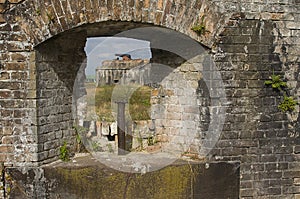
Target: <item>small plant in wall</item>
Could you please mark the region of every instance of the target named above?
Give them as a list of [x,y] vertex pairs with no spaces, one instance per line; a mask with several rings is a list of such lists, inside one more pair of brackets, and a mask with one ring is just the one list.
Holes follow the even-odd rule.
[[271,85],[273,89],[275,89],[279,91],[283,91],[283,88],[287,87],[287,83],[282,80],[280,75],[275,75],[274,73],[271,77],[271,79],[265,81],[265,85]]
[[205,16],[202,16],[201,18],[201,22],[193,26],[191,29],[192,30],[198,34],[201,35],[205,33],[206,32],[206,28],[204,22],[204,20]]
[[278,106],[278,107],[282,112],[293,111],[295,110],[295,106],[298,104],[296,100],[291,96],[288,96],[288,94],[286,90],[287,86],[287,83],[283,80],[282,79],[280,75],[276,75],[273,73],[270,79],[265,81],[265,85],[270,86],[281,93],[283,93],[283,100]]
[[294,111],[295,109],[296,104],[297,106],[297,101],[292,97],[291,96],[289,97],[285,95],[283,100],[278,106],[279,109],[284,112],[289,111]]
[[60,159],[63,161],[69,161],[70,160],[69,157],[69,152],[67,147],[67,143],[65,141],[62,146],[60,148]]

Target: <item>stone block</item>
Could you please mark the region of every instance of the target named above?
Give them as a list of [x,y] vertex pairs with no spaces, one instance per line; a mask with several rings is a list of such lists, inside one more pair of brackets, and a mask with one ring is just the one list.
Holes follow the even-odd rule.
[[3,144],[13,144],[14,142],[14,136],[3,136],[1,141],[2,141]]
[[44,150],[48,150],[51,149],[56,148],[58,144],[58,140],[53,140],[51,141],[45,142],[44,145]]
[[300,185],[300,178],[294,178],[293,181],[294,185]]
[[13,150],[13,146],[11,145],[1,145],[0,148],[0,152],[3,153],[11,153],[15,150]]
[[300,193],[300,186],[290,186],[288,187],[284,187],[282,191],[284,194],[293,194]]
[[299,24],[296,22],[287,22],[286,24],[286,28],[292,29],[297,30],[295,29],[300,29]]
[[49,152],[48,151],[44,151],[37,154],[37,156],[39,161],[40,161],[47,159],[49,156]]
[[16,61],[20,62],[28,60],[27,59],[27,55],[25,53],[13,52],[15,53],[10,53],[10,59]]
[[283,163],[279,162],[281,163],[266,163],[265,166],[266,171],[282,170],[284,170],[288,169],[288,163]]
[[181,113],[177,113],[171,112],[169,114],[168,112],[166,118],[169,120],[181,120],[182,118],[181,119],[182,114]]
[[2,127],[2,133],[0,130],[0,135],[12,135],[13,129],[10,125],[9,127]]
[[297,170],[293,171],[284,171],[283,174],[283,178],[291,178],[289,179],[294,178],[300,178],[300,170],[297,171]]
[[8,156],[7,154],[0,153],[0,161],[3,162],[7,162]]

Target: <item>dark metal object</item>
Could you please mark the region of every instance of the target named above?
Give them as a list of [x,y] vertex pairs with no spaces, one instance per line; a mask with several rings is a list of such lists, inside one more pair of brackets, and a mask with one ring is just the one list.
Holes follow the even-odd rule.
[[125,131],[125,102],[116,102],[118,106],[117,118],[117,122],[118,128],[117,126],[118,140],[118,155],[125,155],[126,149]]

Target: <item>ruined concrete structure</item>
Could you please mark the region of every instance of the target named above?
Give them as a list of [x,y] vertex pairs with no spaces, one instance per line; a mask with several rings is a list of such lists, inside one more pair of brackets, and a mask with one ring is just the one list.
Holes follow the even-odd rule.
[[[75,133],[73,129],[72,100],[78,97],[73,91],[74,84],[78,71],[85,62],[84,48],[87,37],[102,36],[111,36],[123,31],[134,28],[159,26],[174,30],[199,42],[206,47],[221,74],[225,88],[227,103],[219,106],[226,106],[226,119],[218,142],[208,156],[208,161],[240,162],[240,198],[277,198],[300,198],[300,141],[299,137],[300,127],[299,107],[293,112],[281,112],[277,107],[283,97],[277,92],[264,85],[264,81],[273,73],[282,75],[289,85],[289,93],[299,101],[300,93],[299,70],[300,20],[300,0],[242,0],[238,1],[228,0],[147,0],[143,1],[135,0],[94,0],[82,1],[60,0],[0,0],[0,132],[1,136],[0,151],[0,161],[4,163],[4,167],[38,166],[58,159],[59,148],[65,140],[71,148],[75,148]],[[205,85],[199,80],[196,86],[202,108],[193,114],[199,114],[199,120],[190,120],[201,123],[195,125],[208,135],[207,125],[211,119],[207,113],[218,112],[218,106],[214,106],[209,102],[215,99],[213,90],[209,96]],[[181,65],[186,60],[167,51],[155,48],[157,42],[154,37],[150,44],[154,62],[176,67]],[[208,74],[211,84],[218,86],[218,81],[214,81],[214,73],[210,73],[210,68],[203,68],[203,75]],[[204,34],[198,34],[190,29],[196,24],[202,24],[205,28]],[[184,48],[184,52],[190,52],[189,46],[182,46],[178,39],[172,44]],[[132,38],[143,39],[143,35],[131,35]],[[195,73],[191,67],[187,67],[188,73]],[[193,82],[199,77],[186,77]],[[4,186],[2,192],[8,194]],[[176,109],[179,114],[184,111]],[[168,128],[173,127],[170,122]]]
[[[122,59],[124,60],[109,60],[103,61],[101,66],[99,66],[96,70],[96,86],[112,85],[120,83],[124,83],[125,80],[126,82],[126,78],[131,78],[129,79],[133,82],[131,83],[137,83],[143,85],[143,75],[140,75],[141,72],[142,74],[142,70],[139,70],[140,68],[150,62],[148,61],[150,60],[134,59],[126,60]],[[135,76],[138,76],[138,79],[135,78]],[[129,73],[131,74],[126,74]],[[119,82],[122,81],[124,82]]]

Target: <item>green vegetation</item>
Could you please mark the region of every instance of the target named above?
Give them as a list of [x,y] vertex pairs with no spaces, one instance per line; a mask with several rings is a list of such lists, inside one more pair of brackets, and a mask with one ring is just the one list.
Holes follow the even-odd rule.
[[[150,102],[151,92],[151,88],[146,86],[143,86],[134,91],[129,100],[129,113],[133,121],[134,120],[146,120],[150,119],[149,114],[148,112],[151,106]],[[99,117],[100,120],[103,121],[111,122],[115,121],[113,114],[117,114],[116,113],[112,113],[113,110],[111,106],[112,96],[114,86],[108,85],[106,86],[98,87],[96,90],[95,98],[95,102],[96,112]],[[123,94],[125,96],[126,94],[127,93]]]
[[278,106],[278,107],[282,112],[293,111],[295,110],[295,106],[298,104],[296,100],[292,97],[291,96],[287,96],[287,91],[284,89],[287,88],[287,83],[281,79],[281,76],[279,75],[272,74],[271,79],[264,81],[265,85],[269,86],[271,85],[273,89],[274,89],[282,93],[283,93],[283,100]]
[[278,106],[279,109],[284,112],[289,111],[294,111],[295,109],[296,104],[297,106],[297,101],[295,101],[293,97],[289,97],[285,95],[283,100]]
[[85,135],[88,131],[88,129],[81,126],[78,126],[77,125],[73,126],[73,127],[76,133],[76,144],[77,144],[76,148],[77,152],[85,152],[87,151],[83,143],[83,141],[81,135]]
[[111,99],[114,86],[113,86],[107,85],[109,86],[105,86],[96,88],[95,98],[95,102],[96,112],[99,117],[100,120],[102,121],[113,122],[114,120],[114,118],[112,114]]
[[114,153],[113,147],[112,144],[110,144],[110,143],[106,145],[108,149],[109,154],[110,153]]
[[143,138],[141,137],[137,137],[137,141],[139,144],[139,150],[143,150],[144,149],[143,142]]
[[132,119],[137,121],[140,120],[150,120],[149,111],[151,107],[150,99],[151,95],[151,88],[146,86],[145,86],[138,88],[132,95],[130,99],[129,106],[129,112]]
[[[186,164],[179,165],[172,165],[156,171],[147,173],[144,175],[132,173],[119,172],[115,170],[103,167],[103,169],[98,169],[101,167],[79,167],[75,169],[71,169],[64,167],[56,167],[51,174],[53,176],[60,180],[59,183],[64,184],[67,190],[71,190],[76,195],[83,195],[87,198],[124,198],[124,190],[126,190],[126,198],[150,198],[161,199],[168,198],[172,199],[185,198],[194,193],[192,187],[196,185],[196,181],[191,181],[203,172],[199,166],[195,164],[192,165]],[[125,180],[129,177],[130,175],[130,180]],[[82,187],[84,184],[84,189],[77,187]],[[91,176],[91,178],[87,178],[87,176]],[[106,188],[111,186],[111,189]],[[113,190],[113,196],[111,195]]]
[[51,23],[55,23],[55,17],[51,14],[47,12],[46,13],[46,14],[48,18],[48,27]]
[[63,161],[69,161],[69,152],[67,147],[67,143],[65,142],[64,142],[63,146],[60,147],[60,159]]
[[277,90],[282,91],[284,87],[287,87],[287,83],[282,80],[280,75],[273,75],[275,74],[272,75],[270,80],[266,80],[265,83],[265,85],[271,85],[272,87],[272,88]]
[[204,16],[202,16],[201,19],[201,23],[199,24],[194,25],[191,29],[192,30],[196,32],[196,33],[200,35],[205,33],[206,31],[205,25],[204,22]]
[[93,152],[97,152],[98,151],[102,152],[103,150],[99,143],[95,141],[92,141],[91,145],[92,147]]
[[41,10],[39,9],[38,10],[37,8],[36,13],[39,17],[41,14]]

